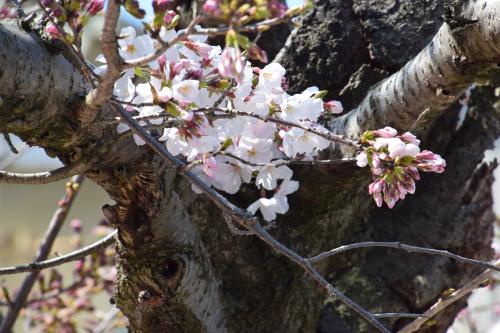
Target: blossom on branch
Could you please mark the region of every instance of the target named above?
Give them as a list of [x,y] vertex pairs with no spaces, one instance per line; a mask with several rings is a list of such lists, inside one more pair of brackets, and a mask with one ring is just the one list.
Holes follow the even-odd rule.
[[[124,108],[138,117],[138,123],[152,133],[148,127],[154,128],[158,141],[163,142],[170,153],[185,161],[194,174],[215,189],[231,194],[237,193],[244,184],[254,184],[258,199],[248,207],[248,212],[256,214],[258,210],[266,221],[272,221],[280,214],[285,214],[289,209],[287,196],[297,191],[299,184],[293,179],[293,170],[283,164],[287,161],[314,162],[322,151],[330,147],[332,140],[362,149],[357,158],[358,167],[370,166],[374,179],[368,190],[380,207],[384,200],[391,209],[399,199],[415,192],[415,181],[419,179],[419,171],[442,172],[446,166],[441,156],[419,149],[420,141],[410,133],[399,134],[390,127],[365,133],[359,143],[336,136],[320,123],[327,113],[333,114],[342,112],[341,102],[321,100],[326,93],[313,86],[297,94],[287,94],[286,69],[274,62],[261,69],[254,68],[239,49],[240,44],[248,48],[248,40],[232,29],[228,34],[231,45],[224,49],[206,44],[206,36],[192,35],[179,38],[183,32],[162,27],[158,35],[165,43],[174,43],[153,61],[149,57],[147,64],[123,71],[122,77],[115,83],[114,96],[124,103]],[[155,39],[148,34],[138,36],[132,27],[123,28],[119,40],[120,52],[124,60],[135,61],[154,52]],[[117,129],[120,133],[129,130],[127,124],[120,124]],[[134,133],[134,139],[138,145],[143,145],[144,141]]]
[[358,154],[356,158],[358,167],[364,167],[369,166],[373,176],[373,182],[368,186],[369,194],[373,196],[377,206],[381,207],[384,201],[389,208],[393,208],[398,200],[405,198],[406,194],[414,194],[415,190],[415,182],[421,179],[418,171],[442,173],[446,165],[445,160],[439,155],[426,150],[421,152],[419,147],[420,142],[413,134],[406,132],[398,136],[398,132],[394,129],[390,127],[386,127],[375,131],[367,131],[362,135],[361,142],[366,145],[363,151]]

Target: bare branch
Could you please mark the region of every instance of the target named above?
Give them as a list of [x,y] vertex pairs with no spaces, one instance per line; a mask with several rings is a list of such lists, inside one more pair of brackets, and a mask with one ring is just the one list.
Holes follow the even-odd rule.
[[310,133],[315,134],[327,140],[344,144],[353,147],[360,149],[361,145],[357,142],[353,140],[348,139],[341,135],[331,133],[328,131],[320,130],[302,125],[300,124],[287,121],[269,116],[262,116],[252,113],[229,109],[223,108],[199,108],[201,109],[192,110],[190,111],[201,113],[205,113],[209,114],[215,118],[219,115],[216,113],[220,113],[233,116],[233,117],[240,116],[245,116],[255,118],[265,122],[269,122],[285,126],[298,128]]
[[[39,248],[35,261],[41,261],[47,258],[54,242],[67,216],[68,212],[72,205],[84,178],[84,176],[75,176],[66,186],[66,192],[63,198],[59,203],[59,207],[55,212],[50,223],[43,240]],[[13,301],[13,306],[9,308],[4,319],[1,324],[0,329],[0,333],[7,333],[11,332],[13,326],[18,316],[21,309],[24,305],[29,294],[38,276],[39,270],[33,270],[24,280],[20,289]]]
[[380,247],[387,248],[392,248],[411,252],[427,254],[437,256],[441,256],[456,260],[457,261],[482,267],[495,270],[500,272],[500,268],[493,264],[484,261],[467,258],[454,254],[444,250],[439,250],[415,246],[405,244],[398,242],[364,242],[360,243],[356,243],[339,247],[322,253],[306,260],[311,263],[316,263],[327,258],[343,252],[355,249],[364,248]]
[[19,154],[19,152],[16,148],[12,142],[12,141],[9,134],[8,133],[4,133],[3,135],[4,139],[8,145],[10,149],[13,154]]
[[[416,331],[430,318],[442,311],[447,307],[473,291],[481,286],[486,281],[489,279],[493,271],[490,269],[486,270],[464,286],[445,298],[441,298],[424,313],[421,318],[419,318],[409,324],[402,329],[397,332],[399,333],[411,333]],[[500,259],[495,263],[495,267],[496,266],[500,265]]]
[[87,109],[84,115],[82,113],[82,122],[87,123],[91,122],[95,117],[96,113],[102,105],[112,98],[113,93],[114,83],[120,78],[123,61],[120,56],[118,50],[118,46],[116,32],[115,32],[120,14],[120,2],[116,0],[110,0],[108,2],[102,34],[102,40],[101,44],[103,53],[107,63],[107,69],[100,80],[98,88],[95,88],[87,95],[86,100]]
[[381,313],[377,314],[372,314],[377,318],[385,319],[388,318],[418,318],[425,317],[425,316],[421,314],[407,313]]
[[0,171],[0,182],[14,184],[36,184],[34,185],[47,184],[53,182],[59,181],[84,172],[86,168],[81,164],[71,166],[66,166],[50,171],[35,173],[16,173],[4,171]]
[[253,163],[235,155],[231,153],[223,151],[213,153],[213,156],[224,156],[229,157],[238,161],[244,164],[256,167],[267,167],[265,166],[273,167],[277,167],[285,165],[307,165],[311,166],[316,165],[340,165],[348,163],[352,163],[357,162],[355,158],[330,159],[326,160],[309,160],[287,159],[277,159],[277,163],[272,163],[263,164]]
[[3,275],[18,274],[18,273],[38,271],[53,267],[59,266],[66,263],[79,260],[95,252],[105,248],[114,243],[115,237],[119,232],[116,230],[103,238],[87,246],[64,255],[51,259],[43,261],[36,261],[30,264],[4,268],[0,268],[0,276]]

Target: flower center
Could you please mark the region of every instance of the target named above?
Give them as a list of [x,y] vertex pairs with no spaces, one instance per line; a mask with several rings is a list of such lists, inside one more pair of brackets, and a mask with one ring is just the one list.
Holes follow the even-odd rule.
[[137,50],[136,46],[132,44],[128,44],[130,45],[127,45],[127,52],[132,54],[136,52]]

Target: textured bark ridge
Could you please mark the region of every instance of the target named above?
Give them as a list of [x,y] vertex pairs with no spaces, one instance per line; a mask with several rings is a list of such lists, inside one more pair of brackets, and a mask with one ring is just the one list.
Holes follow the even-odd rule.
[[[203,197],[194,195],[189,186],[146,148],[136,146],[128,136],[118,139],[114,126],[104,125],[101,120],[113,117],[112,109],[105,108],[94,122],[83,126],[78,120],[78,106],[88,89],[81,77],[57,49],[43,44],[34,33],[28,34],[12,23],[0,23],[0,131],[16,133],[29,143],[44,147],[49,154],[60,157],[66,164],[83,163],[88,167],[87,175],[107,190],[117,204],[103,209],[108,220],[119,228],[118,261],[119,279],[113,300],[129,319],[131,332],[373,332],[372,328],[335,300],[331,300],[300,270],[256,239],[231,234],[217,209]],[[367,171],[336,167],[296,168],[302,189],[291,197],[291,211],[278,222],[272,233],[281,241],[303,255],[312,255],[336,246],[367,240],[396,241],[448,250],[472,257],[486,259],[491,256],[490,243],[492,235],[491,186],[493,165],[480,164],[484,150],[490,148],[500,132],[499,104],[494,92],[500,81],[488,66],[490,82],[473,90],[466,119],[457,131],[458,103],[447,107],[415,128],[423,139],[423,146],[443,154],[449,165],[444,175],[426,176],[417,189],[417,194],[408,198],[393,210],[376,209],[365,188],[370,180]],[[440,17],[445,13],[440,0],[420,2],[379,0],[319,0],[289,41],[287,48],[280,56],[289,71],[293,92],[311,85],[330,90],[331,97],[339,97],[348,109],[357,107],[372,86],[396,71],[424,48],[441,26]],[[349,252],[321,263],[321,269],[332,283],[372,312],[422,312],[446,289],[459,287],[479,272],[473,267],[460,265],[445,259],[380,250]],[[460,305],[447,311],[429,332],[444,332]],[[245,207],[256,194],[248,190],[230,200]],[[386,321],[392,329],[400,328],[406,321]],[[345,123],[346,116],[331,123],[338,129]]]

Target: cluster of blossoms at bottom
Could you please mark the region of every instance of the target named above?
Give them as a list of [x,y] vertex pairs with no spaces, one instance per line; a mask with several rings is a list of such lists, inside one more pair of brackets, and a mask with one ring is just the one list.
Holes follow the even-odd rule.
[[390,127],[384,127],[386,128],[374,131],[368,131],[364,133],[361,139],[362,143],[367,145],[362,152],[357,155],[357,166],[362,167],[370,166],[374,181],[369,186],[369,194],[373,196],[377,206],[381,207],[384,201],[389,208],[393,208],[397,201],[405,198],[406,194],[415,192],[415,181],[420,179],[419,171],[428,172],[442,173],[446,165],[445,160],[439,155],[426,150],[420,151],[420,141],[412,134],[408,132],[398,135],[397,131]]

